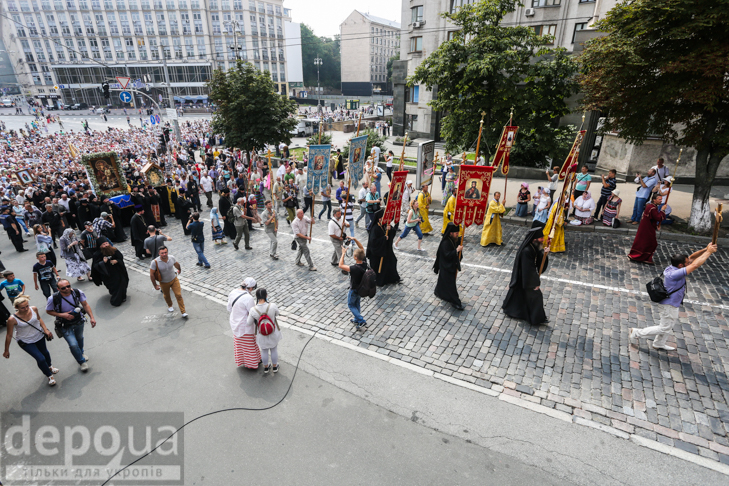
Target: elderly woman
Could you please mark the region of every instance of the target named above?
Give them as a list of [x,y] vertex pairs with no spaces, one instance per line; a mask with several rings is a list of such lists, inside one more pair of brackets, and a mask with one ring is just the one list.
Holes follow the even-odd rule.
[[59,241],[61,255],[64,259],[66,263],[66,272],[68,277],[76,277],[78,281],[84,281],[83,275],[87,275],[91,281],[90,272],[90,268],[83,254],[80,242],[77,238],[73,229],[67,228],[63,234]]
[[591,197],[590,190],[585,190],[580,196],[575,199],[573,204],[575,219],[569,224],[576,225],[589,225],[593,223],[592,212],[595,208],[595,202]]

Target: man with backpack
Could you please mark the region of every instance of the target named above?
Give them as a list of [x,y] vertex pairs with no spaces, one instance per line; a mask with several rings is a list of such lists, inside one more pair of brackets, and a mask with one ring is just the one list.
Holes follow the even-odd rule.
[[662,305],[660,313],[660,324],[643,329],[629,328],[629,340],[632,345],[637,345],[640,338],[654,338],[652,348],[657,350],[674,351],[675,347],[666,345],[666,341],[674,326],[678,323],[679,309],[683,303],[686,291],[686,276],[696,270],[705,263],[709,256],[717,251],[717,244],[709,244],[707,247],[689,256],[685,254],[677,254],[671,257],[671,265],[663,271],[666,297],[658,303]]
[[356,238],[351,239],[357,244],[358,248],[354,250],[353,256],[355,261],[355,265],[344,265],[344,259],[347,249],[343,247],[339,262],[339,269],[350,274],[350,287],[348,295],[348,306],[354,317],[349,321],[356,325],[356,329],[359,330],[367,325],[365,320],[360,312],[361,298],[365,296],[372,298],[376,292],[376,275],[373,269],[368,266],[365,260],[365,251],[362,245]]
[[96,326],[96,321],[83,291],[71,288],[70,280],[62,279],[57,282],[59,290],[48,298],[46,308],[46,313],[56,318],[55,323],[57,334],[65,339],[73,356],[79,364],[81,371],[88,371],[88,357],[84,351],[84,338],[83,334],[86,314],[88,313],[92,329]]

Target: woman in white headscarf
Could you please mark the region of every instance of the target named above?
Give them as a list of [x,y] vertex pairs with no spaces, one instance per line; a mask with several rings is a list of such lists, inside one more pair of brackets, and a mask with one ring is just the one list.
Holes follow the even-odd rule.
[[569,223],[575,225],[587,225],[592,224],[593,220],[592,216],[592,212],[595,208],[595,203],[591,196],[590,191],[586,190],[579,197],[574,200],[573,206],[575,210],[575,219]]
[[79,241],[76,237],[74,230],[67,227],[59,241],[61,255],[64,259],[66,263],[66,273],[68,277],[77,277],[77,281],[84,281],[83,275],[87,275],[91,281],[90,272],[90,268],[83,254]]

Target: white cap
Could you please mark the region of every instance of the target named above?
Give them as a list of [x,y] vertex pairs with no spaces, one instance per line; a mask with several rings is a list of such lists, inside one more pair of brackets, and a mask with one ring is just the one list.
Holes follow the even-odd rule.
[[246,278],[245,278],[242,284],[243,287],[250,288],[255,288],[256,286],[256,281],[252,277],[248,277]]

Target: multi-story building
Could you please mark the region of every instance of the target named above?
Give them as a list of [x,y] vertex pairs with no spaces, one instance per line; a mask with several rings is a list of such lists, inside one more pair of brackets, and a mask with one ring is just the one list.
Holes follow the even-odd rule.
[[[119,76],[127,76],[153,87],[140,90],[156,101],[167,100],[164,60],[168,67],[169,79],[176,101],[203,100],[207,99],[205,84],[213,69],[226,69],[235,63],[237,57],[252,62],[258,69],[269,72],[280,93],[288,93],[284,21],[291,21],[291,11],[283,8],[283,0],[256,1],[252,0],[0,0],[0,10],[3,14],[1,36],[10,53],[18,80],[25,94],[51,102],[52,97],[66,103],[85,102],[91,105],[107,104],[99,88],[103,81],[112,81]],[[112,103],[120,105],[117,93],[112,93]]]
[[[437,86],[430,92],[422,86],[406,87],[406,80],[429,54],[436,50],[440,44],[449,39],[458,28],[440,15],[444,12],[452,12],[464,5],[476,3],[480,0],[402,0],[402,21],[400,61],[396,61],[393,66],[394,103],[393,134],[401,135],[407,130],[413,138],[421,137],[440,140],[440,113],[433,112],[427,104],[437,96]],[[505,16],[503,24],[509,26],[519,25],[530,26],[540,35],[550,34],[553,45],[565,47],[571,52],[589,38],[599,34],[589,27],[614,6],[618,0],[523,0],[524,6],[518,6],[515,11]],[[574,117],[565,117],[561,123],[575,123]],[[580,115],[575,115],[578,125]]]
[[391,88],[388,83],[387,64],[390,58],[396,55],[400,47],[400,24],[396,22],[377,17],[354,10],[340,26],[341,44],[341,80],[342,94],[346,96],[368,96],[374,94],[391,94]]

